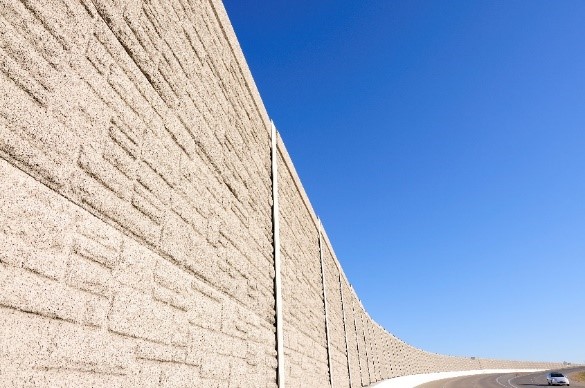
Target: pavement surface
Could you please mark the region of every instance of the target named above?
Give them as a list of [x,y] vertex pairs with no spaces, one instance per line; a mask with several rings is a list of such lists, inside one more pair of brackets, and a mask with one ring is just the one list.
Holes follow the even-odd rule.
[[[445,379],[418,385],[417,388],[524,388],[548,386],[546,376],[549,371],[542,371],[531,373],[501,373],[482,375],[467,376]],[[585,367],[577,367],[573,368],[566,368],[559,371],[569,377],[571,387],[585,387],[585,382],[577,382],[572,376],[579,372],[585,371]]]

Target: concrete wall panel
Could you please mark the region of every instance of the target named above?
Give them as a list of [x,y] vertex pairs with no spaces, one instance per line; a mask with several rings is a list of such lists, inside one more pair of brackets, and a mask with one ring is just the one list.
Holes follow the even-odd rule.
[[341,292],[341,285],[340,280],[342,275],[331,250],[328,245],[324,244],[323,252],[324,256],[324,265],[325,285],[328,302],[328,317],[330,337],[330,349],[332,364],[331,368],[332,380],[332,385],[336,387],[349,387],[349,376],[345,330]]
[[296,186],[295,179],[286,162],[289,158],[280,156],[279,161],[279,187],[281,250],[283,287],[284,341],[286,364],[286,380],[293,386],[304,386],[310,383],[314,386],[327,386],[329,382],[325,322],[325,311],[319,249],[319,231],[313,215]]

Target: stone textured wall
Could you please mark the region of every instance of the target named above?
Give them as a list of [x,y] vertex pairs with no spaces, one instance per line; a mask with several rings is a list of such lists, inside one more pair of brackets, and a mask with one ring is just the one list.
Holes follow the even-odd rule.
[[0,304],[2,308],[0,369],[2,385],[77,386],[227,386],[233,382],[249,387],[274,386],[275,353],[270,158],[270,142],[266,114],[255,91],[221,3],[205,1],[121,1],[99,0],[29,1],[1,0],[0,7],[0,147],[2,179],[0,225]]
[[311,209],[307,207],[297,188],[291,163],[279,153],[278,179],[280,210],[280,225],[282,268],[283,306],[285,363],[285,379],[292,386],[303,386],[307,384],[317,387],[328,386],[328,367],[323,292],[319,251],[319,233]]
[[[270,122],[220,0],[0,0],[0,382],[5,387],[272,387],[276,386],[275,286]],[[504,367],[533,367],[541,364],[450,357],[426,353],[404,343],[373,322],[346,279],[324,230],[320,242],[319,224],[282,142],[278,141],[278,154],[285,372],[288,387],[360,387],[393,376],[434,371]]]

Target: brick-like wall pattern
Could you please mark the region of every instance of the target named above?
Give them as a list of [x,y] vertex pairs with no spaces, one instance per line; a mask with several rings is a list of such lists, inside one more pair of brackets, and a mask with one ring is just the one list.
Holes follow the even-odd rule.
[[298,195],[299,191],[289,168],[289,164],[280,156],[278,171],[279,184],[280,222],[283,292],[283,309],[285,364],[285,379],[292,387],[327,386],[329,381],[328,373],[323,291],[319,251],[319,232],[310,209],[306,205],[302,197]]
[[[220,0],[0,0],[0,382],[5,387],[275,387],[277,382],[275,287],[270,121]],[[284,366],[287,387],[348,387],[361,387],[389,377],[422,372],[485,368],[549,366],[544,364],[450,357],[428,353],[405,344],[374,322],[368,315],[343,272],[325,232],[319,244],[319,223],[281,140],[277,143],[281,241]]]

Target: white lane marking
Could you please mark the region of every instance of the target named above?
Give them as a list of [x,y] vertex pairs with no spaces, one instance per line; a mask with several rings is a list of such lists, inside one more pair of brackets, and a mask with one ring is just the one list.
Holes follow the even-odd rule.
[[497,379],[496,377],[496,382],[501,386],[507,388],[509,388],[506,385],[502,384],[499,380],[502,376],[503,378],[503,374],[501,377],[500,375]]
[[513,377],[508,380],[508,385],[509,383],[511,387],[516,388],[520,388],[518,387],[512,383],[511,384],[511,380],[515,378],[516,377]]

